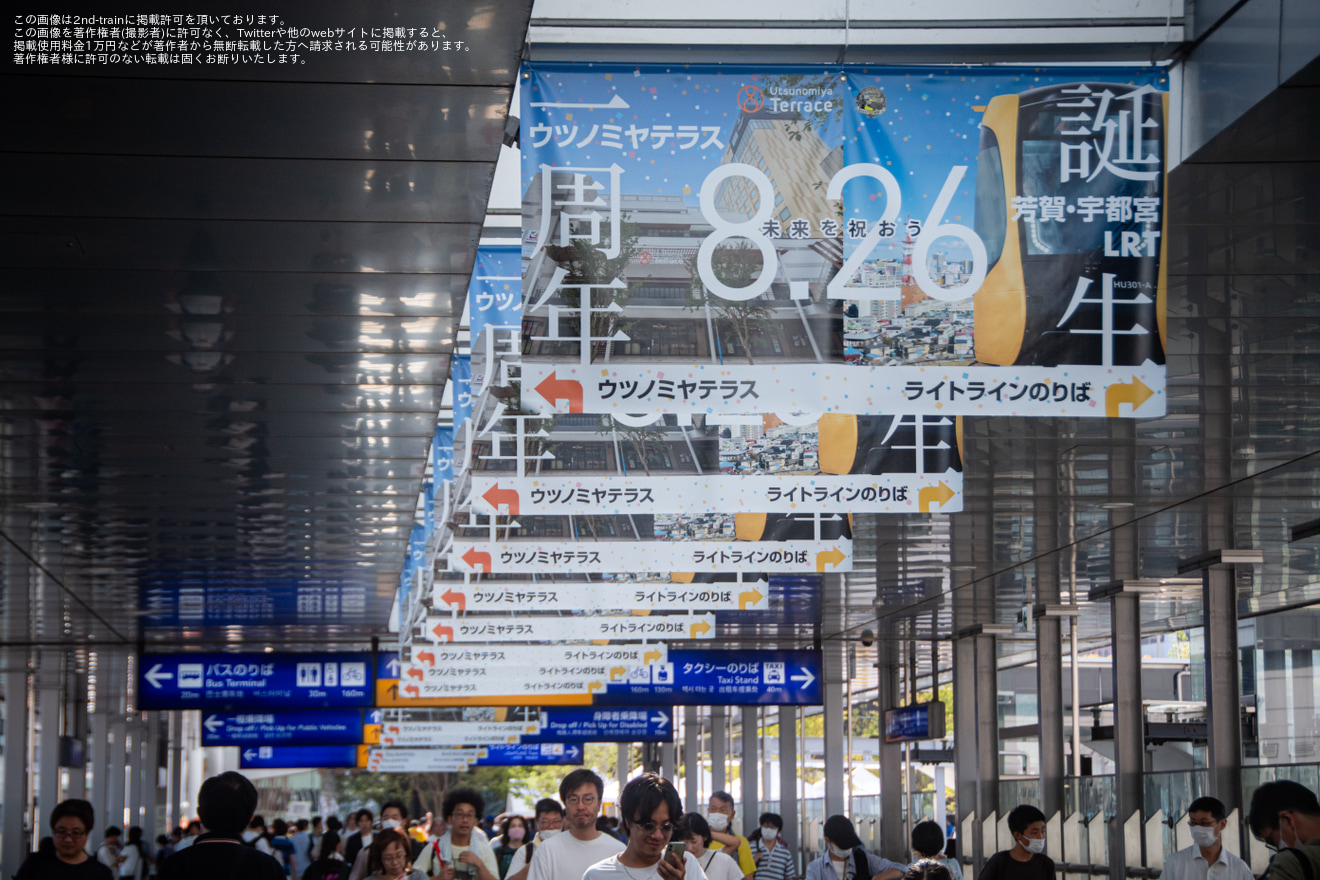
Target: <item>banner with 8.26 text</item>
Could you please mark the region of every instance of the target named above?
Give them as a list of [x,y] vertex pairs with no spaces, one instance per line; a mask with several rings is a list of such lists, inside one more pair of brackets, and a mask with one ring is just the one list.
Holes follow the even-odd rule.
[[825,68],[539,65],[525,69],[522,93],[523,251],[522,396],[528,412],[769,414],[796,419],[824,413],[1156,417],[1165,413],[1165,157],[1167,78],[1154,68]]

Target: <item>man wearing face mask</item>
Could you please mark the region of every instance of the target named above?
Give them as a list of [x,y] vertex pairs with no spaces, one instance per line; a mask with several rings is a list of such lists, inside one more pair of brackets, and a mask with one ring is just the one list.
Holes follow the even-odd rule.
[[562,829],[564,814],[564,809],[560,803],[552,798],[543,798],[535,805],[535,821],[536,833],[532,840],[520,848],[513,858],[508,869],[506,880],[527,880],[530,860],[539,846],[559,834]]
[[[401,800],[387,800],[381,806],[381,830],[398,829],[406,833],[408,817],[407,809]],[[349,880],[362,880],[370,874],[368,862],[370,847],[363,847],[356,857]],[[418,857],[425,845],[423,842],[410,840],[411,848],[409,864]]]
[[1278,851],[1264,876],[1270,880],[1317,880],[1320,876],[1320,805],[1314,792],[1295,782],[1287,780],[1278,780],[1261,785],[1252,797],[1248,821],[1254,835]]
[[881,880],[899,880],[906,872],[906,865],[888,860],[863,849],[854,827],[847,817],[835,814],[827,819],[823,828],[825,852],[806,867],[805,880]]
[[752,855],[749,841],[737,833],[735,823],[736,812],[732,795],[724,791],[716,791],[711,795],[708,805],[707,821],[710,827],[712,841],[720,845],[723,851],[735,859],[743,872],[745,880],[752,880],[756,870],[756,863]]
[[1250,869],[1241,859],[1226,850],[1222,845],[1221,836],[1226,824],[1227,811],[1223,803],[1212,797],[1202,797],[1193,801],[1188,810],[1188,820],[1194,845],[1167,856],[1161,875],[1162,880],[1252,880]]
[[1055,864],[1045,853],[1046,846],[1045,831],[1045,816],[1035,806],[1020,805],[1008,813],[1007,823],[1016,844],[1010,850],[998,852],[989,859],[979,875],[978,880],[1055,880]]

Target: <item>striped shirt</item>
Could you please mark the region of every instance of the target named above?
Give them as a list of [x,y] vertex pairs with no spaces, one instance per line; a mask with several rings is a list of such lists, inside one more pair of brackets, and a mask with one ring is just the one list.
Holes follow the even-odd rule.
[[761,840],[757,839],[751,843],[753,855],[764,853],[759,862],[755,874],[756,880],[793,880],[797,875],[795,863],[789,847],[782,840],[772,849],[767,849]]

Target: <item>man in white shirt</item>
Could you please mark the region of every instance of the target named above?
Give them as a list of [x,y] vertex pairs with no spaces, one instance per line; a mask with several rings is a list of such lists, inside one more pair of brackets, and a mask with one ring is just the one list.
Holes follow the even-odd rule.
[[587,869],[604,859],[623,851],[624,845],[615,838],[596,829],[596,819],[602,804],[604,783],[599,776],[587,768],[580,768],[569,773],[561,783],[559,793],[566,810],[567,833],[561,833],[538,848],[531,861],[528,880],[582,880]]
[[[583,875],[582,880],[706,880],[706,876],[696,858],[684,847],[677,856],[670,857],[667,850],[680,826],[682,815],[680,798],[672,783],[655,773],[646,772],[630,781],[620,794],[619,809],[627,836],[627,845],[623,851],[593,865]],[[732,865],[734,872],[740,871],[736,865]]]
[[442,815],[448,826],[447,830],[437,838],[428,841],[413,863],[413,867],[430,877],[438,877],[442,880],[499,880],[498,862],[485,836],[477,833],[477,824],[484,811],[484,800],[479,792],[469,787],[450,789],[442,804]]
[[1213,797],[1201,797],[1192,802],[1188,810],[1188,819],[1194,844],[1168,856],[1161,873],[1161,880],[1252,880],[1252,873],[1243,860],[1229,852],[1222,845],[1221,835],[1226,825],[1227,812],[1224,803]]
[[532,840],[523,846],[515,853],[507,871],[506,880],[527,880],[530,867],[529,861],[539,847],[561,832],[564,818],[564,810],[561,804],[552,798],[544,798],[537,802],[535,809],[535,820],[537,831]]

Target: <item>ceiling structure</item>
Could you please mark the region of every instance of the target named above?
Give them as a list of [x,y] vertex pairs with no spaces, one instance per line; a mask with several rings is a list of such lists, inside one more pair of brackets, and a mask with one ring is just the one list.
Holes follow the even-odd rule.
[[[390,27],[432,31],[451,42],[428,50],[312,53],[300,64],[251,66],[7,67],[6,83],[12,114],[5,151],[12,172],[0,221],[4,290],[0,297],[0,566],[0,637],[7,645],[147,647],[239,644],[248,649],[355,643],[385,631],[418,495],[505,129],[532,1],[460,0],[438,4],[396,0],[368,7],[343,1],[304,6],[286,24],[313,29],[361,27],[368,38]],[[265,588],[264,598],[230,606],[227,620],[196,616],[185,602],[165,613],[160,597],[229,585]]]
[[[827,51],[845,61],[1160,61],[1183,39],[1182,4],[1115,2],[1081,20],[1051,18],[1027,1],[988,20],[952,4],[944,19],[862,17],[862,3],[827,3],[817,22],[794,20],[790,3],[726,4],[718,19],[680,2],[666,21],[630,21],[616,3],[499,3],[445,3],[443,30],[465,32],[471,51],[431,56],[337,58],[250,79],[233,69],[182,78],[159,68],[131,76],[8,73],[15,124],[6,151],[15,170],[1,220],[5,285],[0,300],[0,566],[0,635],[8,645],[234,645],[249,649],[358,645],[386,628],[443,388],[523,47],[531,59],[592,58],[819,61]],[[857,518],[856,573],[827,583],[819,615],[756,621],[743,614],[720,619],[721,642],[739,646],[854,645],[857,689],[874,685],[874,640],[945,641],[967,622],[1014,623],[1052,577],[1066,603],[1111,580],[1113,536],[1136,530],[1144,577],[1176,577],[1179,560],[1205,552],[1209,523],[1226,518],[1232,543],[1266,550],[1266,566],[1238,573],[1243,614],[1312,606],[1320,599],[1320,541],[1292,542],[1290,529],[1316,513],[1320,477],[1315,248],[1306,235],[1286,235],[1287,180],[1248,185],[1223,172],[1224,150],[1269,127],[1243,125],[1184,164],[1170,179],[1169,416],[1156,420],[968,419],[964,435],[964,514]],[[207,626],[167,615],[145,627],[152,592],[229,583],[273,585],[280,599],[248,621]],[[1143,603],[1143,625],[1152,632],[1198,625],[1199,600],[1174,582],[1167,597]],[[372,8],[365,25],[426,21],[431,5],[398,1]],[[1108,608],[1085,603],[1078,624],[1084,650],[1108,643]],[[1233,234],[1229,204],[1262,217],[1264,239]],[[1314,100],[1315,71],[1259,113]],[[341,2],[323,8],[326,22],[361,16]],[[914,651],[918,675],[929,675],[931,653]],[[1312,144],[1289,128],[1277,137]]]

